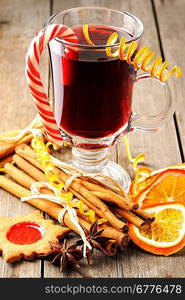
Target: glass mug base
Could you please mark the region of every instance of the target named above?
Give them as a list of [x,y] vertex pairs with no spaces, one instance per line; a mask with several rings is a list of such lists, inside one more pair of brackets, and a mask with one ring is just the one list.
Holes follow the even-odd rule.
[[66,133],[60,128],[61,134],[66,142],[72,145],[72,159],[69,163],[75,167],[89,174],[101,174],[107,176],[111,178],[119,184],[120,184],[125,191],[128,192],[131,182],[130,177],[126,171],[119,165],[117,163],[113,162],[109,159],[110,149],[115,143],[117,139],[120,134],[125,134],[130,131],[130,122],[128,122],[118,131],[114,135],[102,138],[96,139],[90,139],[77,136],[70,135]]
[[60,132],[62,137],[65,142],[75,147],[86,150],[98,150],[106,148],[108,148],[114,145],[117,139],[120,135],[121,134],[125,134],[131,131],[131,127],[130,120],[132,120],[132,114],[128,123],[127,123],[123,126],[116,132],[112,135],[101,138],[86,138],[75,135],[72,135],[66,132],[65,131],[64,129],[60,128]]
[[103,175],[108,176],[113,179],[119,184],[121,185],[126,192],[128,192],[130,187],[131,181],[130,177],[126,171],[118,164],[109,160],[109,158],[110,148],[103,149],[99,150],[86,150],[78,148],[72,148],[72,160],[70,163],[75,167],[87,173],[94,174],[99,174]]

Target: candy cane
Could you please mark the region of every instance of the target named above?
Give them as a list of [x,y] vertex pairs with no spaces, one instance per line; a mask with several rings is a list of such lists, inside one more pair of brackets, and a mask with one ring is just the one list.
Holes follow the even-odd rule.
[[45,92],[44,87],[41,80],[39,67],[41,55],[44,49],[51,40],[57,37],[61,37],[65,40],[69,42],[78,43],[78,40],[74,32],[69,28],[63,25],[52,24],[41,30],[32,40],[27,53],[26,58],[26,65],[25,69],[27,81],[31,92],[34,98],[36,105],[44,126],[46,130],[51,141],[56,144],[61,145],[63,140],[58,126],[54,117],[53,111],[52,111],[47,94]]

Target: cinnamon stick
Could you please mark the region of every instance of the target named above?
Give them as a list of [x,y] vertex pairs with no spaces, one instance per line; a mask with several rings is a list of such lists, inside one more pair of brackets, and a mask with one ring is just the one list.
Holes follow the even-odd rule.
[[14,155],[10,154],[0,160],[0,168],[4,168],[4,166],[7,162],[8,163],[12,162],[13,156]]
[[136,209],[138,210],[134,210],[134,213],[145,220],[149,222],[153,222],[155,219],[155,218],[151,213],[145,212],[147,211],[140,209]]
[[119,233],[121,232],[112,227],[106,224],[101,224],[103,225],[99,225],[100,230],[101,228],[105,230],[102,232],[102,236],[108,237],[116,240],[117,241],[119,246],[122,247],[126,246],[129,243],[130,239],[128,233]]
[[119,207],[124,209],[129,210],[134,209],[134,210],[138,208],[138,204],[134,203],[131,201],[126,200],[123,196],[120,195],[108,190],[100,191],[95,190],[91,190],[92,193],[97,197],[107,202],[115,204]]
[[35,167],[29,163],[24,159],[18,155],[16,153],[13,157],[13,161],[15,161],[16,165],[22,170],[29,175],[38,181],[47,182],[49,182],[48,181],[43,173]]
[[35,181],[34,179],[22,171],[17,168],[13,165],[9,163],[6,163],[4,167],[5,170],[8,175],[10,176],[15,180],[21,185],[26,188],[29,188],[29,190],[31,186]]
[[107,252],[108,256],[115,256],[117,252],[117,246],[118,246],[116,241],[114,240],[108,240],[105,246],[106,254]]
[[13,142],[1,144],[0,147],[0,159],[4,157],[13,152],[14,152],[16,146],[21,145],[19,144],[26,143],[24,144],[30,143],[33,136],[31,135],[33,134],[30,134],[26,136],[21,139],[17,142]]
[[26,144],[22,144],[18,146],[15,149],[16,154],[17,154],[29,162],[34,166],[42,171],[44,171],[44,169],[40,162],[38,161],[40,160],[35,157],[35,158],[33,157],[37,155],[36,154],[32,148]]
[[124,218],[139,228],[144,227],[142,226],[146,225],[146,221],[145,221],[134,214],[133,212],[124,210],[125,209],[117,208],[113,208],[112,210],[117,213],[122,217]]

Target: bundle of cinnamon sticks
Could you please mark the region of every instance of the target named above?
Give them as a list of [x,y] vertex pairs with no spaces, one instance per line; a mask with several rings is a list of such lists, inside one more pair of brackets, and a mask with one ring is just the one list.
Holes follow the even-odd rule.
[[[109,255],[112,256],[116,254],[118,248],[123,248],[129,243],[128,221],[140,228],[143,226],[150,226],[150,222],[153,221],[153,217],[147,213],[138,208],[138,206],[122,195],[109,189],[82,176],[73,180],[68,188],[76,198],[80,200],[90,209],[94,210],[96,221],[102,218],[107,221],[99,226],[99,228],[104,229],[101,235],[110,238],[110,239],[106,246],[106,250]],[[29,146],[25,144],[20,144],[15,149],[15,154],[12,158],[15,164],[7,163],[3,166],[7,175],[0,175],[0,186],[7,191],[20,198],[30,196],[31,194],[30,187],[35,182],[47,182],[42,165],[40,163],[33,149]],[[61,205],[42,199],[32,199],[27,201],[31,205],[46,213],[57,220],[61,211]],[[88,230],[89,230],[92,224],[90,218],[86,215],[80,212],[80,209],[76,208],[79,224]],[[64,225],[78,234],[78,230],[72,222],[67,211],[63,218]],[[59,176],[62,183],[64,183],[69,179],[70,175],[55,166],[55,171]],[[43,188],[41,193],[48,194],[52,194],[51,189]]]

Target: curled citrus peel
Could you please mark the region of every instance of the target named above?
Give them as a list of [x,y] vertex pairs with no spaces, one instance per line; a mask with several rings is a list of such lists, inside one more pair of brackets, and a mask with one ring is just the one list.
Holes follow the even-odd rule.
[[136,171],[135,177],[131,184],[129,193],[130,193],[131,198],[135,198],[140,191],[141,190],[146,186],[146,182],[149,177],[151,176],[152,170],[148,168],[141,168]]
[[[113,57],[117,57],[119,56],[121,60],[125,60],[129,64],[133,65],[136,69],[140,69],[145,72],[150,72],[150,75],[159,78],[159,80],[163,82],[169,79],[169,78],[174,72],[176,75],[176,77],[181,77],[182,75],[181,69],[177,66],[176,65],[172,68],[169,70],[167,70],[168,65],[169,65],[168,61],[166,61],[162,62],[162,58],[157,56],[154,60],[155,52],[151,52],[147,46],[143,47],[139,49],[137,53],[136,52],[137,48],[138,48],[137,44],[134,40],[130,43],[126,43],[126,39],[123,35],[120,40],[119,49],[114,52],[113,53],[111,47],[106,47],[106,52],[107,56]],[[107,46],[109,46],[115,44],[119,37],[118,33],[114,32],[109,38],[107,41]],[[165,70],[166,74],[164,75]]]
[[[67,194],[64,190],[64,185],[61,181],[59,175],[54,172],[55,165],[50,162],[50,156],[48,147],[51,145],[45,145],[43,141],[38,137],[36,137],[32,139],[32,146],[35,151],[36,151],[38,156],[41,163],[44,168],[45,175],[49,182],[51,186],[57,189],[57,195],[62,198],[66,200],[66,204],[74,208],[78,208],[80,213],[89,217],[90,221],[93,223],[95,220],[95,213],[92,209],[88,209],[81,200],[71,201],[75,199],[73,199],[73,195],[71,192],[67,192]],[[107,221],[103,218],[98,220],[98,224],[101,224]]]
[[[110,47],[105,48],[107,56],[112,57],[120,57],[121,60],[125,60],[129,64],[133,65],[136,69],[140,69],[145,72],[150,72],[151,77],[158,77],[159,80],[163,82],[169,79],[171,75],[175,73],[177,78],[181,77],[182,73],[180,67],[176,66],[176,65],[169,70],[167,70],[168,65],[169,65],[168,61],[162,62],[162,58],[160,56],[155,58],[155,52],[149,50],[149,47],[145,46],[139,49],[137,53],[136,52],[138,47],[136,42],[132,41],[131,43],[127,43],[126,38],[122,36],[117,50],[113,53],[110,46],[115,44],[117,41],[119,36],[117,32],[114,32],[108,39],[106,45]],[[95,46],[89,37],[88,24],[84,24],[82,27],[84,36],[89,45]],[[166,74],[164,75],[165,70]]]
[[128,159],[132,165],[135,172],[135,178],[132,182],[130,188],[130,194],[131,198],[133,198],[137,195],[140,188],[140,184],[148,177],[149,177],[152,171],[148,168],[138,168],[138,164],[144,161],[146,157],[144,153],[142,153],[138,154],[135,158],[132,157],[129,144],[128,139],[125,135],[123,138],[123,139],[126,149]]
[[133,224],[129,224],[129,234],[133,242],[141,248],[148,252],[159,255],[163,255],[167,256],[171,254],[175,253],[180,250],[185,246],[185,206],[181,203],[176,202],[172,203],[166,203],[158,204],[151,206],[145,208],[144,210],[155,215],[155,221],[151,225],[151,227],[144,227],[140,229]]
[[144,153],[142,153],[138,154],[135,158],[132,157],[129,144],[128,140],[126,136],[125,137],[124,135],[123,140],[125,144],[127,155],[127,156],[135,171],[139,170],[138,169],[138,164],[144,161],[146,157]]

